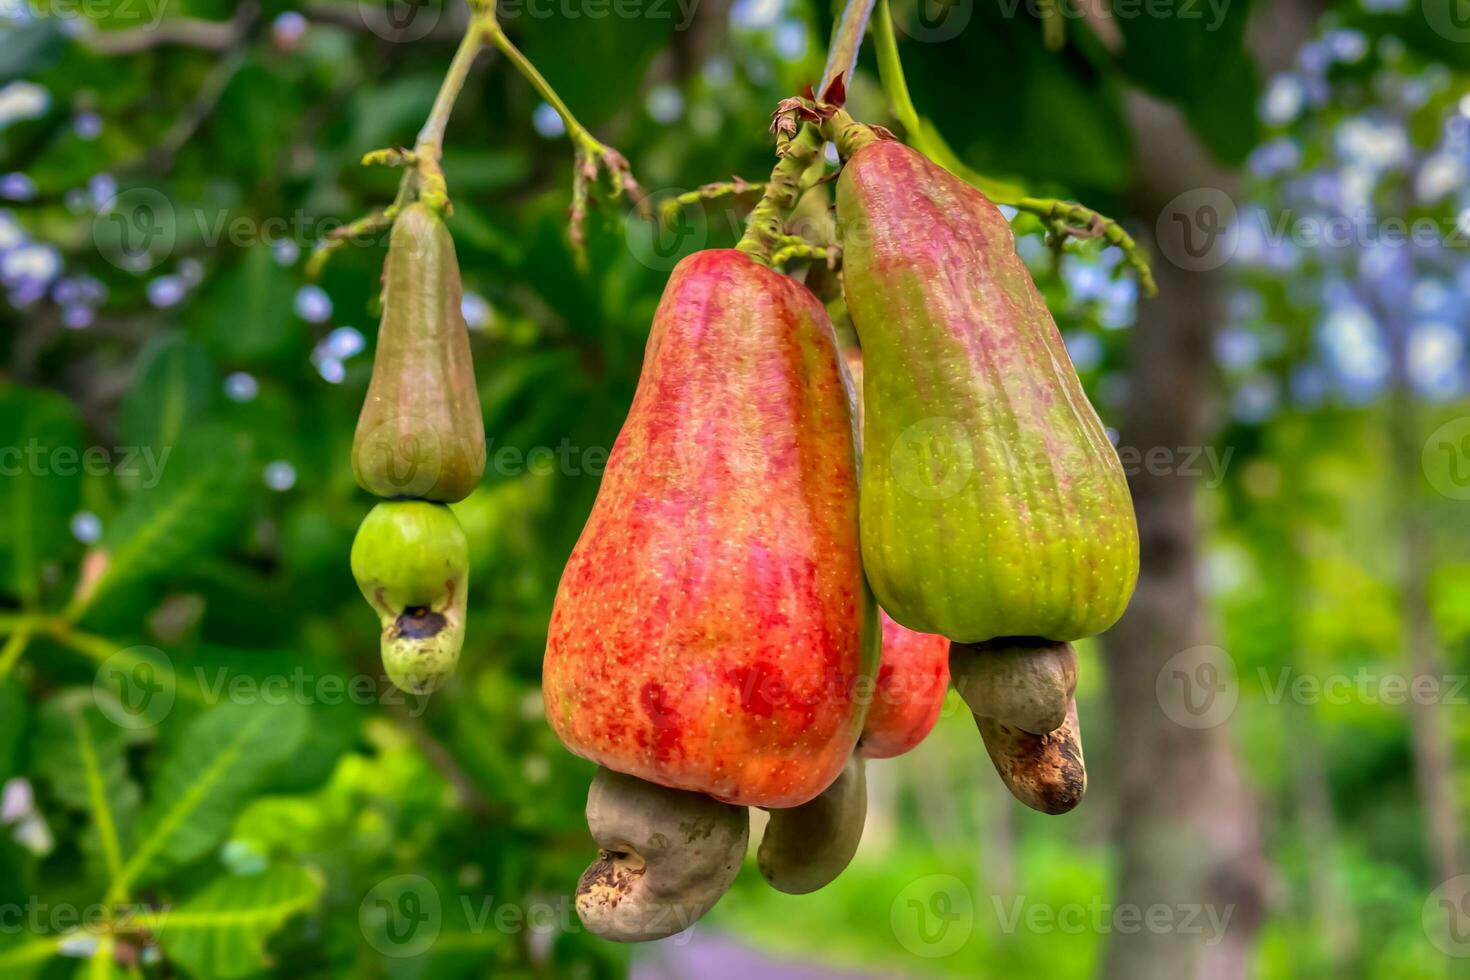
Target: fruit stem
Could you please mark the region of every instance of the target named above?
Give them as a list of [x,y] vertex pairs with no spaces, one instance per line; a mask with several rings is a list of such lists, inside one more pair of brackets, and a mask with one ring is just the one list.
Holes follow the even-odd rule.
[[873,12],[874,0],[847,0],[834,30],[827,61],[817,93],[825,93],[829,85],[839,76],[850,81],[855,69],[862,40]]
[[763,265],[772,266],[774,254],[785,236],[785,221],[807,187],[803,178],[818,158],[823,144],[821,136],[816,127],[808,125],[786,144],[786,151],[773,170],[761,199],[749,216],[745,233],[735,247]]

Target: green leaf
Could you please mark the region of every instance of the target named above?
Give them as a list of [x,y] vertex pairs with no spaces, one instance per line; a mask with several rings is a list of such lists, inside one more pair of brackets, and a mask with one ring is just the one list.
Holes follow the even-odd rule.
[[1255,67],[1245,48],[1245,31],[1251,7],[1250,1],[1213,6],[1201,3],[1186,15],[1184,6],[1172,17],[1136,16],[1114,18],[1125,40],[1119,66],[1135,83],[1157,97],[1180,106],[1201,140],[1222,163],[1240,163],[1255,144],[1258,128],[1256,109],[1258,87]]
[[269,244],[260,243],[246,250],[237,263],[218,277],[217,285],[210,291],[205,315],[208,332],[215,347],[231,359],[258,360],[281,354],[301,326],[293,314],[294,282],[289,272],[274,260]]
[[21,760],[19,756],[20,748],[29,724],[29,707],[23,687],[15,678],[0,680],[0,785],[19,771]]
[[178,333],[164,332],[152,337],[139,353],[135,378],[121,406],[120,436],[132,448],[152,451],[154,459],[163,459],[176,447],[186,426],[197,424],[210,405],[215,391],[214,367],[204,346]]
[[679,3],[649,4],[641,16],[505,17],[507,29],[521,33],[520,47],[551,83],[583,126],[600,126],[628,102],[636,100],[645,72],[654,56],[669,43],[676,30],[686,26]]
[[244,484],[251,451],[242,438],[206,430],[195,433],[163,461],[163,477],[155,488],[137,492],[105,532],[98,549],[106,555],[105,567],[75,598],[67,615],[77,619],[111,593],[146,581],[162,573],[181,569],[189,558],[208,549],[236,525],[244,500]]
[[132,883],[154,879],[176,867],[199,858],[223,837],[250,792],[296,751],[307,731],[307,711],[301,704],[288,701],[279,704],[257,703],[226,703],[194,720],[160,768],[152,786],[152,794],[139,821],[138,842],[113,889],[117,894]]
[[56,956],[62,940],[61,936],[35,937],[0,931],[0,975],[10,980],[24,980],[36,974],[40,967]]
[[35,754],[40,771],[63,804],[87,814],[89,826],[84,838],[88,852],[97,856],[109,882],[118,879],[140,798],[138,786],[129,776],[125,753],[128,731],[109,720],[98,708],[92,689],[71,689],[52,698],[41,708]]
[[1071,189],[1122,190],[1131,177],[1131,153],[1119,86],[1074,45],[1059,53],[1045,49],[1039,25],[1025,16],[1007,16],[1002,7],[976,3],[973,7],[954,5],[948,17],[962,18],[937,25],[932,39],[915,19],[937,6],[921,2],[895,4],[895,16],[909,40],[901,43],[901,54],[919,116],[929,118],[964,162],[988,177],[1004,179],[1020,175],[1032,191],[1050,181],[1061,181]]
[[68,524],[78,505],[82,461],[81,428],[76,411],[68,400],[54,393],[0,383],[0,593],[18,597],[32,606],[38,600],[42,562],[59,557],[70,540]]
[[264,941],[289,918],[315,905],[324,886],[320,875],[310,868],[283,865],[252,876],[227,876],[215,880],[198,893],[159,915],[159,941],[170,958],[198,977],[231,978],[257,973],[266,963]]

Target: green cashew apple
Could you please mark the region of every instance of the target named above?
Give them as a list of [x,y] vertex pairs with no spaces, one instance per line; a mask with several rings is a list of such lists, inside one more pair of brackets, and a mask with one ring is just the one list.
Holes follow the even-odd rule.
[[1019,256],[1006,218],[983,194],[898,142],[880,139],[854,151],[837,185],[837,217],[844,254],[845,297],[863,349],[865,365],[864,460],[860,496],[863,563],[881,606],[902,626],[964,644],[1011,636],[1071,641],[1106,630],[1122,615],[1137,580],[1139,548],[1135,517],[1122,465],[1080,383],[1055,323]]
[[430,501],[382,501],[364,518],[351,549],[351,567],[362,594],[378,614],[382,625],[381,650],[384,666],[392,682],[407,693],[426,694],[438,688],[455,670],[464,638],[468,568],[468,543],[458,520],[447,506]]

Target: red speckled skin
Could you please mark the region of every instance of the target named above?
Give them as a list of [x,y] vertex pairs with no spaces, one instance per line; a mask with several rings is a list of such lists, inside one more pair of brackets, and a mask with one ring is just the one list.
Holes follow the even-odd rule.
[[882,612],[882,657],[874,693],[858,748],[859,754],[867,758],[891,758],[912,750],[927,736],[937,722],[949,685],[949,640],[942,636],[911,631]]
[[788,808],[811,800],[834,780],[853,750],[866,712],[853,689],[876,668],[877,628],[864,652],[865,616],[873,615],[859,556],[857,483],[851,398],[825,309],[804,287],[732,250],[709,250],[687,257],[674,270],[655,317],[634,402],[613,449],[592,513],[562,575],[550,624],[542,682],[547,718],[568,749],[616,771],[737,804]]
[[[883,641],[881,662],[873,696],[858,747],[859,754],[866,758],[889,758],[904,754],[917,746],[933,729],[943,705],[949,682],[949,641],[946,637],[908,630],[883,612],[881,616]],[[860,348],[846,348],[843,354],[855,392],[857,421],[860,433],[863,419],[863,360]]]

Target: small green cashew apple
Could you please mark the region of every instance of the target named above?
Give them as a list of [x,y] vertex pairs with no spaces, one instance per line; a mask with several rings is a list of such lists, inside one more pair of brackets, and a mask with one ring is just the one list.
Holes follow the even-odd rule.
[[956,689],[973,713],[1035,735],[1044,735],[1056,730],[1065,722],[1077,681],[1077,658],[1071,644],[1030,637],[1013,637],[992,640],[976,644],[952,644],[950,651],[950,674]]
[[763,877],[776,889],[788,894],[805,894],[816,891],[835,880],[851,861],[860,843],[866,818],[867,802],[864,760],[856,755],[849,759],[843,771],[828,788],[811,801],[793,808],[773,809],[758,851],[758,864]]
[[424,501],[381,501],[364,520],[351,547],[351,569],[364,596],[377,612],[382,624],[381,650],[384,666],[394,685],[409,693],[424,694],[434,691],[455,671],[464,637],[468,567],[468,543],[458,520],[446,505]]
[[590,787],[586,811],[589,829],[600,850],[599,860],[587,868],[579,881],[575,903],[580,920],[593,934],[617,942],[640,942],[664,938],[683,931],[699,919],[723,896],[735,879],[745,855],[749,829],[747,808],[720,802],[707,795],[664,787],[601,767]]

